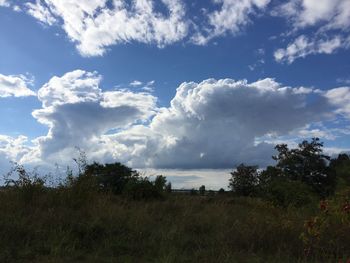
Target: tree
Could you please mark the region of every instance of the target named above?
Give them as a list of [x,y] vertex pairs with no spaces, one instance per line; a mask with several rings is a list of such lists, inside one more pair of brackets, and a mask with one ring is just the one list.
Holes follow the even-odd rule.
[[199,194],[201,195],[205,195],[206,190],[205,189],[205,185],[203,185],[199,187]]
[[240,164],[236,169],[235,171],[231,172],[231,176],[232,176],[229,181],[229,187],[232,191],[238,195],[247,196],[255,195],[257,187],[258,183],[258,176],[259,174],[257,170],[257,166],[247,166],[243,164]]
[[171,193],[172,191],[172,186],[171,182],[168,182],[166,185],[166,189],[165,189],[167,193]]
[[154,185],[157,190],[157,191],[162,192],[166,189],[166,181],[167,183],[166,177],[162,176],[163,175],[158,175],[155,180],[154,183]]
[[337,180],[337,186],[338,190],[345,187],[350,186],[350,159],[349,155],[345,154],[339,154],[337,158],[331,160],[330,165],[332,172],[336,174]]
[[281,171],[281,175],[285,176],[289,179],[303,182],[310,186],[317,193],[321,196],[327,196],[333,192],[336,184],[335,175],[328,166],[328,164],[330,157],[323,154],[323,143],[319,141],[319,138],[313,138],[310,142],[304,141],[298,145],[298,148],[290,150],[286,144],[278,144],[275,148],[278,152],[278,154],[272,158],[277,161],[276,168]]
[[139,176],[138,172],[118,162],[109,164],[100,164],[95,162],[92,164],[86,165],[85,169],[84,176],[92,176],[96,177],[98,185],[99,185],[101,190],[107,191],[111,191],[116,194],[121,194],[126,184],[131,180],[136,180]]

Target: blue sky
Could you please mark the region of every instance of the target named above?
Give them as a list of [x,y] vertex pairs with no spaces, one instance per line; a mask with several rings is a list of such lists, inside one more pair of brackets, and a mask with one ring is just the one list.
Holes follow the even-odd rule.
[[200,1],[136,0],[132,1],[110,0],[79,1],[57,0],[20,1],[0,0],[0,119],[0,155],[3,166],[11,160],[30,165],[46,166],[56,162],[62,164],[70,162],[76,146],[86,151],[90,158],[102,161],[121,161],[134,167],[172,169],[226,169],[242,162],[258,164],[264,166],[270,163],[274,145],[284,141],[293,146],[302,140],[317,136],[323,140],[329,155],[350,150],[350,0],[254,0],[238,1],[232,0]]

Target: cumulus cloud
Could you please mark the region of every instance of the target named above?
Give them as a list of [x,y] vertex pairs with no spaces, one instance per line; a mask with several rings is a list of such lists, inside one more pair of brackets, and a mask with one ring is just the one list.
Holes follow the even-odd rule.
[[180,41],[191,39],[192,43],[203,45],[213,38],[227,34],[237,34],[251,22],[251,16],[264,10],[271,0],[249,0],[245,1],[225,0],[213,0],[214,10],[203,14],[202,21],[197,24],[187,12],[186,2],[182,0],[137,0],[128,2],[115,0],[114,1],[102,0],[87,1],[81,0],[77,1],[63,0],[36,0],[36,2],[26,2],[26,12],[41,22],[50,26],[56,24],[61,25],[70,39],[75,42],[80,53],[84,56],[94,56],[103,55],[111,45],[134,41],[149,44],[154,44],[161,47]]
[[6,0],[0,0],[0,8],[2,6],[6,7],[10,6],[9,2]]
[[304,28],[310,26],[314,26],[318,24],[325,29],[341,29],[347,31],[350,24],[350,9],[348,0],[291,0],[284,3],[278,7],[276,11],[280,15],[288,18],[293,24],[294,28]]
[[314,54],[332,54],[337,50],[341,48],[346,49],[350,48],[350,37],[346,38],[338,35],[331,38],[321,39],[317,38],[313,39],[310,39],[304,35],[301,35],[291,43],[284,49],[279,49],[274,52],[274,57],[277,62],[283,62],[292,63],[295,59],[299,58],[303,58],[309,55]]
[[[0,135],[0,175],[3,175],[9,171],[11,167],[11,162],[17,162],[21,163],[23,157],[32,152],[32,148],[27,145],[28,141],[27,137],[22,135],[17,137],[13,137],[4,135]],[[1,182],[1,177],[0,180]]]
[[41,22],[45,24],[52,25],[57,21],[56,19],[48,7],[38,0],[34,3],[29,2],[27,3],[26,4],[27,10],[28,14],[29,14]]
[[251,22],[249,16],[253,14],[258,10],[261,12],[268,4],[271,0],[249,0],[245,1],[227,0],[215,0],[214,3],[221,6],[221,8],[212,12],[208,13],[206,19],[208,23],[205,27],[198,32],[192,37],[192,41],[197,44],[206,44],[210,40],[215,37],[224,35],[228,33],[233,35],[239,33],[245,26]]
[[86,148],[92,140],[98,140],[99,136],[103,135],[112,129],[120,129],[139,121],[149,118],[155,111],[156,98],[146,93],[136,93],[129,91],[113,91],[103,92],[98,86],[101,78],[97,73],[80,70],[67,73],[61,77],[54,77],[38,91],[38,97],[42,104],[42,108],[34,111],[33,116],[41,123],[45,124],[49,127],[49,131],[47,135],[36,139],[36,143],[40,150],[41,158],[49,157],[54,154],[59,154],[64,155],[65,150],[73,151],[75,146]]
[[[244,80],[240,81],[235,81],[231,79],[218,80],[210,79],[199,83],[185,83],[181,84],[169,108],[164,108],[153,118],[149,129],[154,133],[162,137],[163,142],[151,161],[152,166],[159,167],[205,168],[212,167],[228,167],[247,160],[260,164],[268,162],[262,156],[269,157],[272,153],[271,145],[264,144],[254,145],[255,138],[272,132],[280,134],[284,134],[307,123],[319,120],[327,115],[324,109],[324,101],[320,96],[319,103],[311,105],[306,104],[306,94],[297,93],[293,88],[283,86],[271,79],[266,79],[251,83]],[[288,122],[284,117],[288,115]]]
[[325,96],[329,99],[330,103],[337,107],[337,113],[344,115],[346,118],[350,118],[350,87],[340,87],[338,88],[332,89],[326,92]]
[[[97,146],[96,142],[89,144],[95,147],[94,153],[98,152],[106,160],[119,160],[135,167],[176,168],[229,168],[242,162],[248,162],[263,166],[270,163],[274,145],[263,141],[257,143],[257,139],[271,133],[281,136],[301,128],[310,123],[332,118],[334,116],[331,112],[332,106],[328,103],[326,98],[316,90],[301,87],[293,88],[284,86],[271,79],[264,79],[250,84],[245,80],[237,81],[230,79],[210,79],[199,83],[191,82],[181,83],[169,107],[159,109],[157,113],[149,119],[148,123],[134,125],[129,128],[102,135]],[[307,101],[308,96],[315,96],[315,101],[311,105]]]
[[16,140],[6,137],[0,145],[3,153],[12,150],[16,153],[8,155],[10,159],[20,159],[22,163],[67,163],[76,153],[76,146],[80,147],[93,160],[104,162],[120,161],[133,167],[172,168],[231,168],[242,162],[263,166],[270,163],[274,145],[279,139],[288,137],[299,138],[306,136],[325,136],[332,141],[334,134],[346,134],[350,132],[324,128],[320,123],[334,120],[337,114],[343,114],[345,118],[350,119],[349,99],[350,88],[346,87],[333,89],[325,92],[315,89],[303,87],[287,87],[269,78],[250,83],[245,80],[222,79],[218,80],[210,79],[199,82],[184,82],[177,89],[175,97],[171,101],[170,106],[161,108],[157,107],[157,98],[146,92],[137,92],[125,89],[120,90],[104,91],[99,88],[101,77],[98,73],[76,70],[59,77],[52,77],[38,92],[38,97],[42,104],[42,108],[35,110],[32,115],[40,122],[48,126],[49,131],[46,135],[32,140],[30,148],[26,146],[26,137],[20,137]]
[[[348,0],[291,0],[280,5],[274,10],[273,14],[287,19],[292,26],[292,30],[291,34],[299,34],[286,48],[279,49],[274,53],[275,61],[292,63],[295,59],[307,56],[313,54],[331,54],[340,49],[348,49],[350,46],[349,30],[350,26],[350,6]],[[309,30],[314,36],[311,40],[303,34],[299,35],[305,30]]]
[[32,84],[32,80],[28,79],[26,76],[22,75],[4,75],[0,74],[0,98],[11,97],[18,97],[35,96],[36,94],[35,92],[28,88],[29,87],[27,86]]
[[123,43],[134,41],[150,44],[154,44],[160,47],[182,40],[187,35],[188,29],[188,23],[185,18],[185,8],[183,4],[180,0],[162,0],[161,3],[166,9],[164,13],[156,10],[154,1],[150,0],[138,0],[129,2],[101,0],[87,1],[81,0],[77,1],[63,0],[37,0],[35,4],[27,3],[28,13],[44,23],[51,25],[58,20],[62,21],[63,28],[71,40],[75,42],[81,54],[85,56],[91,56],[102,55],[106,50],[106,48],[114,44]]

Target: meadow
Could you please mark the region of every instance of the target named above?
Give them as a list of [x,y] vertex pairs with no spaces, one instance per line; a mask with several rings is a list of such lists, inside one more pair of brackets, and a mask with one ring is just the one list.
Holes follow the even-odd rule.
[[[44,179],[26,171],[21,165],[15,165],[11,175],[0,190],[0,262],[187,262],[332,262],[345,263],[350,261],[350,157],[344,154],[327,163],[320,162],[310,171],[309,161],[302,169],[315,176],[317,171],[328,172],[315,180],[304,177],[295,177],[291,171],[291,162],[287,162],[289,170],[283,170],[280,162],[275,166],[258,173],[256,167],[241,165],[231,173],[230,191],[206,191],[204,186],[184,193],[175,192],[164,176],[157,176],[154,181],[141,177],[136,171],[119,163],[109,164],[87,164],[82,157],[78,160],[79,174],[74,175],[68,170],[66,179],[56,186],[48,186]],[[293,152],[294,164],[306,158],[294,158],[303,152]],[[336,179],[334,187],[330,188],[328,177]],[[310,155],[309,149],[306,154],[315,161],[315,155]],[[324,157],[316,152],[317,157]]]
[[[108,193],[83,193],[77,189],[47,189],[30,193],[13,189],[0,191],[0,262],[346,262],[350,255],[349,222],[332,222],[331,228],[322,230],[314,237],[307,227],[307,223],[322,212],[316,204],[301,208],[290,207],[286,208],[276,207],[266,201],[248,197],[235,197],[230,193],[210,195],[167,194],[163,200],[134,200]],[[303,241],[303,236],[311,234],[311,238],[319,238],[313,247]],[[339,231],[346,231],[337,237]]]

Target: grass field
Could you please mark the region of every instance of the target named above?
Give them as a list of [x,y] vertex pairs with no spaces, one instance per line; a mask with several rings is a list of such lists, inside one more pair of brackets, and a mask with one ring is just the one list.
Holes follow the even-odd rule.
[[299,235],[305,231],[304,223],[318,212],[318,206],[284,209],[275,207],[258,199],[234,197],[229,194],[210,196],[195,196],[176,194],[170,194],[162,201],[133,201],[110,194],[80,192],[70,189],[50,189],[26,192],[13,189],[0,190],[0,262],[338,262],[338,259],[345,259],[349,250],[340,250],[335,254],[319,251],[306,256],[304,244]]

